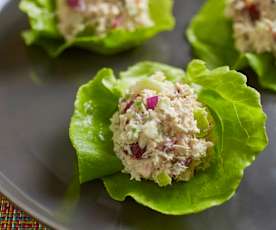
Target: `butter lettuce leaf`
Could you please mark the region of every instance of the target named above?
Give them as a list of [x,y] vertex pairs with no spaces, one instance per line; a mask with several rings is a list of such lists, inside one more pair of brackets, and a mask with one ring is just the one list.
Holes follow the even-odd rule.
[[[101,177],[110,196],[115,200],[122,201],[129,196],[141,204],[165,214],[180,215],[198,212],[224,202],[233,196],[242,178],[245,168],[253,162],[258,154],[264,149],[268,142],[265,128],[266,116],[262,109],[258,92],[246,85],[246,77],[242,74],[225,67],[209,70],[203,61],[195,60],[188,65],[186,74],[180,69],[157,63],[149,62],[142,62],[119,74],[119,80],[115,79],[111,70],[107,69],[101,70],[94,79],[80,88],[75,105],[75,112],[72,119],[70,130],[70,138],[76,150],[79,161],[79,172],[81,182]],[[189,182],[175,182],[171,185],[164,187],[159,187],[156,183],[143,180],[139,182],[130,179],[129,175],[121,173],[122,166],[113,152],[112,135],[108,128],[111,117],[116,110],[119,97],[124,94],[127,84],[129,86],[139,79],[149,77],[153,72],[161,70],[165,72],[169,80],[178,81],[192,85],[197,91],[199,100],[207,106],[212,115],[215,124],[212,135],[215,145],[212,151],[210,166],[203,171],[199,171]],[[88,113],[86,108],[92,108]],[[87,123],[87,119],[93,121]],[[92,105],[87,107],[86,103]],[[99,138],[99,134],[104,135]]]
[[276,91],[276,62],[274,57],[271,53],[257,54],[248,52],[246,53],[241,53],[235,48],[232,25],[233,25],[232,20],[226,17],[225,16],[225,8],[228,0],[208,0],[195,17],[194,17],[187,30],[187,37],[192,46],[195,53],[198,57],[206,62],[210,68],[215,68],[221,66],[227,65],[234,69],[241,70],[249,66],[254,70],[258,77],[260,85],[264,88]]
[[71,141],[77,152],[79,173],[79,179],[81,183],[107,175],[120,171],[122,168],[120,161],[113,152],[112,134],[109,128],[111,117],[117,109],[118,101],[121,93],[114,87],[116,80],[111,69],[101,69],[95,77],[95,78],[80,88],[76,96],[74,113],[72,117],[69,132]]
[[103,37],[101,37],[94,35],[79,35],[74,40],[69,42],[64,40],[57,27],[57,18],[55,12],[56,5],[54,0],[21,0],[19,7],[22,11],[28,15],[30,25],[30,29],[22,33],[23,37],[27,45],[31,45],[35,44],[43,47],[47,51],[50,56],[55,57],[61,54],[66,49],[72,46],[75,46],[86,49],[103,54],[114,54],[139,45],[145,41],[151,38],[161,31],[171,30],[174,26],[175,22],[172,13],[173,0],[149,0],[149,10],[151,18],[154,22],[154,26],[148,27],[142,27],[130,32],[123,29],[119,29],[113,30]]

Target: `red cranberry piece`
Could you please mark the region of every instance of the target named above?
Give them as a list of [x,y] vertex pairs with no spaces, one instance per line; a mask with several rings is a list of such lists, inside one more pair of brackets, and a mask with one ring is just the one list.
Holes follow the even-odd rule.
[[72,8],[75,8],[79,6],[80,2],[80,0],[67,0],[67,4]]
[[138,143],[137,143],[130,145],[130,148],[133,155],[136,159],[141,159],[141,158],[145,151],[145,147],[144,149],[141,149]]

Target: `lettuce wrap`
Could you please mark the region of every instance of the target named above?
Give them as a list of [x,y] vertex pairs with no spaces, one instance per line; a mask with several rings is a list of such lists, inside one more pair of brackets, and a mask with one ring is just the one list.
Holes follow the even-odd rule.
[[[164,214],[180,215],[198,212],[216,205],[222,204],[233,196],[242,179],[245,168],[249,166],[260,152],[264,149],[268,142],[265,128],[266,116],[262,109],[259,93],[246,85],[246,77],[242,74],[225,67],[209,70],[204,62],[199,60],[194,60],[188,65],[186,73],[180,69],[153,62],[145,62],[139,63],[122,73],[116,79],[112,70],[107,68],[101,69],[90,82],[80,87],[75,102],[75,110],[71,120],[70,129],[70,139],[77,153],[80,183],[101,178],[110,196],[117,201],[123,201],[128,195],[139,203]],[[110,130],[110,119],[117,109],[119,98],[123,96],[128,88],[140,79],[149,77],[158,70],[164,72],[168,81],[187,83],[196,89],[199,101],[209,108],[215,124],[212,133],[214,144],[210,165],[206,170],[200,171],[188,182],[174,182],[171,186],[160,187],[152,181],[143,180],[139,182],[130,179],[130,175],[121,173],[123,166],[113,151],[112,134]]]
[[239,70],[242,70],[250,66],[257,75],[260,85],[264,88],[276,91],[276,65],[275,58],[272,53],[266,53],[258,54],[251,52],[241,53],[235,48],[232,25],[233,25],[232,20],[225,16],[225,8],[228,0],[208,0],[195,17],[194,17],[187,30],[187,37],[192,46],[195,53],[198,57],[207,62],[210,68],[214,68],[219,66],[228,65],[232,68]]
[[133,31],[129,31],[119,28],[113,30],[109,32],[104,36],[88,35],[78,35],[70,42],[65,40],[59,31],[57,25],[57,19],[55,11],[56,9],[56,4],[54,0],[21,0],[19,7],[22,11],[28,15],[30,26],[30,30],[24,31],[22,35],[26,44],[31,45],[35,44],[43,47],[47,51],[50,56],[55,57],[62,53],[66,49],[72,46],[75,46],[86,49],[103,54],[114,54],[139,45],[162,31],[171,30],[174,26],[175,22],[172,13],[173,0],[149,0],[149,14],[155,25],[148,27],[138,27]]

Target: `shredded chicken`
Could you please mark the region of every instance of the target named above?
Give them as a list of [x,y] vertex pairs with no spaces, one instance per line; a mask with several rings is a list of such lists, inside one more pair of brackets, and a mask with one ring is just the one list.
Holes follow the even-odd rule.
[[239,51],[244,52],[254,52],[258,53],[271,52],[276,56],[276,2],[275,0],[230,0],[228,5],[226,9],[226,15],[233,19],[233,24],[234,36],[236,47]]
[[[175,83],[165,80],[165,75],[161,72],[157,72],[147,80],[138,81],[135,85],[131,87],[127,95],[120,100],[118,111],[113,115],[111,129],[113,133],[114,151],[121,160],[124,166],[123,172],[131,174],[131,178],[139,181],[142,178],[157,181],[160,174],[165,175],[170,179],[170,184],[172,179],[186,181],[190,180],[197,168],[208,159],[208,151],[213,145],[211,141],[207,140],[206,135],[203,137],[198,137],[201,131],[197,121],[194,115],[196,111],[200,111],[207,120],[208,114],[207,110],[197,99],[197,97],[192,88],[186,84]],[[209,123],[207,128],[209,133],[211,126]]]
[[104,35],[113,29],[122,28],[131,31],[138,27],[148,27],[154,25],[149,15],[148,0],[57,0],[57,14],[59,22],[58,27],[61,32],[67,40],[71,40],[80,33],[84,33],[86,32],[98,35]]

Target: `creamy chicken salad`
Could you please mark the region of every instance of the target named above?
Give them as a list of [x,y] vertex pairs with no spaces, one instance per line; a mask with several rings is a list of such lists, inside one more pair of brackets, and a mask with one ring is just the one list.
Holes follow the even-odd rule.
[[187,84],[175,83],[166,80],[166,75],[162,72],[156,72],[149,78],[138,81],[135,85],[130,88],[125,97],[120,99],[118,111],[113,116],[111,120],[111,129],[113,133],[114,150],[119,159],[122,161],[124,167],[123,172],[131,174],[131,179],[139,180],[144,179],[153,180],[161,186],[165,186],[171,184],[173,180],[180,181],[187,181],[191,179],[197,169],[207,167],[210,156],[210,149],[213,145],[208,136],[212,127],[212,120],[206,107],[197,100],[196,92]]
[[153,26],[153,22],[150,17],[148,8],[149,4],[149,0],[57,0],[57,14],[59,23],[58,26],[60,31],[67,40],[70,40],[80,33],[90,32],[97,35],[103,35],[112,30],[118,28],[122,28],[131,31],[135,30],[138,27],[148,27]]
[[227,7],[226,15],[232,18],[234,23],[233,27],[234,31],[234,36],[237,49],[242,52],[254,52],[258,53],[271,52],[276,56],[276,0],[229,0],[229,3]]

